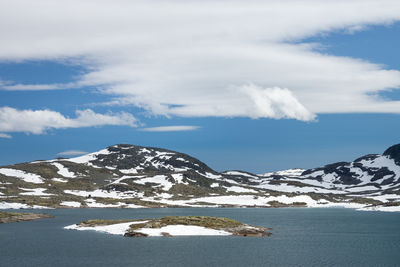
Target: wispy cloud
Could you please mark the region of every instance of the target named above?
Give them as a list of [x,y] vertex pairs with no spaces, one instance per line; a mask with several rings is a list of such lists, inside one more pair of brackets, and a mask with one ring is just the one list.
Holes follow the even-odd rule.
[[[14,0],[0,2],[0,25],[13,25],[13,30],[6,26],[1,27],[0,60],[18,61],[25,60],[63,60],[74,57],[77,63],[87,67],[87,72],[81,76],[73,86],[93,86],[102,88],[102,93],[120,98],[113,102],[135,105],[157,115],[193,117],[211,116],[265,118],[289,118],[307,121],[313,120],[317,113],[371,112],[400,113],[400,101],[391,101],[375,97],[379,92],[400,87],[400,71],[387,69],[382,65],[347,57],[339,57],[323,53],[314,45],[301,42],[307,37],[339,31],[346,33],[368,29],[367,25],[386,25],[400,20],[400,1],[394,0],[356,0],[319,1],[315,0],[261,1],[257,0],[241,1],[236,0],[214,1],[147,0],[83,1],[79,0],[57,1],[57,6],[46,0]],[[71,84],[28,85],[20,84],[7,84],[2,87],[8,90],[45,90],[70,88]],[[254,85],[252,89],[240,90],[249,84]]]
[[68,89],[74,87],[82,87],[76,83],[56,84],[13,84],[7,83],[9,84],[3,84],[3,86],[0,82],[0,86],[3,90],[12,91],[36,91],[55,90]]
[[6,138],[10,139],[13,137],[11,135],[3,133],[0,133],[0,138]]
[[96,113],[89,109],[76,111],[76,117],[72,118],[66,117],[60,113],[55,111],[44,109],[46,110],[20,110],[9,107],[0,107],[0,132],[22,132],[36,134],[42,134],[51,129],[57,129],[74,128],[100,126],[111,125],[120,125],[124,126],[137,127],[137,121],[131,114],[123,112],[119,113],[112,113],[104,114]]
[[69,150],[65,151],[57,153],[57,155],[62,156],[74,156],[81,155],[89,153],[88,152],[76,150]]
[[200,128],[199,126],[190,126],[181,125],[177,126],[165,126],[153,127],[139,129],[142,131],[153,132],[166,132],[185,131],[189,131],[196,130]]

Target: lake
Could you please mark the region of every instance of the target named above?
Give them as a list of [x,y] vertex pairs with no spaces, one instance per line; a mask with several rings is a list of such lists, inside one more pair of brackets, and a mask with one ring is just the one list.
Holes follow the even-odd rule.
[[[56,216],[56,218],[16,223],[0,224],[0,266],[131,266],[400,266],[400,213],[366,212],[340,208],[321,209],[297,208],[264,209],[258,208],[165,208],[163,209],[70,209],[48,210],[25,210],[31,212],[44,212]],[[232,236],[202,237],[179,237],[169,238],[163,237],[129,238],[91,231],[82,231],[66,230],[62,227],[90,219],[131,219],[161,217],[170,215],[196,215],[229,217],[245,223],[273,228],[271,237],[236,237]]]

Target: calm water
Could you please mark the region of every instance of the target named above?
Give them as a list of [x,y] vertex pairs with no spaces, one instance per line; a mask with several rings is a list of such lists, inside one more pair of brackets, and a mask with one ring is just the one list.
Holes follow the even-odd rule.
[[[57,218],[18,223],[0,224],[0,266],[175,266],[400,266],[400,213],[363,212],[347,209],[238,209],[186,208],[182,209],[103,209],[51,210],[46,212],[56,216]],[[116,219],[160,217],[168,215],[201,215],[230,217],[246,223],[274,228],[272,237],[267,238],[225,237],[127,238],[95,232],[64,230],[63,227],[83,220],[97,218]]]

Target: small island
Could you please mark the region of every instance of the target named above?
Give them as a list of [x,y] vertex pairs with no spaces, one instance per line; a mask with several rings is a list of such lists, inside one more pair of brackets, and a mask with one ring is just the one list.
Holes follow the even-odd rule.
[[6,212],[1,211],[0,212],[0,223],[4,223],[17,222],[26,221],[44,218],[53,218],[53,216],[47,214],[27,213]]
[[66,226],[65,229],[84,230],[91,230],[113,234],[122,235],[128,237],[167,236],[165,237],[182,236],[244,236],[261,237],[271,235],[270,228],[252,226],[229,218],[200,216],[168,216],[163,218],[132,220],[88,220],[74,225]]

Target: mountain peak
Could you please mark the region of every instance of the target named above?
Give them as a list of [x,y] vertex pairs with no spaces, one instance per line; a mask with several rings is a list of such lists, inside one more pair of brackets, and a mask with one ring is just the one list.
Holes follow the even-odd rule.
[[139,146],[128,144],[117,144],[108,147],[105,149],[79,157],[70,159],[68,160],[78,163],[83,163],[102,168],[113,169],[117,169],[125,171],[131,170],[134,173],[140,173],[152,171],[185,171],[190,169],[198,171],[202,173],[214,173],[216,172],[202,162],[188,155],[174,151],[160,148]]
[[392,159],[397,163],[395,164],[400,164],[400,144],[396,144],[388,148],[383,154],[383,155],[387,156]]

